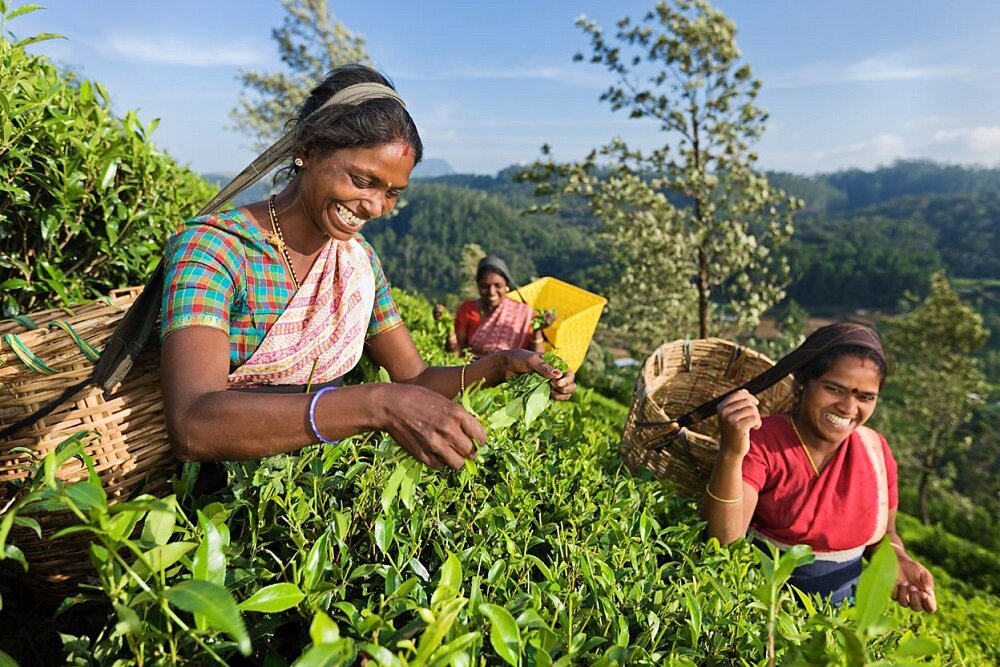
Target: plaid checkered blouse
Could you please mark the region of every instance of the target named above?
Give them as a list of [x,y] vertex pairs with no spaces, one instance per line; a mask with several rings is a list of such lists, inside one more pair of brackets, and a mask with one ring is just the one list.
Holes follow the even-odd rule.
[[[249,359],[289,302],[294,292],[294,285],[277,249],[268,243],[263,233],[239,209],[189,220],[169,239],[165,252],[165,284],[162,310],[161,341],[174,331],[191,326],[209,326],[226,332],[230,340],[230,369],[234,370]],[[379,260],[373,248],[359,235],[357,239],[368,253],[375,279],[375,301],[366,336],[369,339],[402,324]]]

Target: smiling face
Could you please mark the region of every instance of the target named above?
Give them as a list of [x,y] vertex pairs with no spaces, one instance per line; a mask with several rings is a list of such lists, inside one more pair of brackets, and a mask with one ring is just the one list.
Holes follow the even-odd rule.
[[299,175],[302,207],[309,221],[318,233],[343,241],[354,237],[368,221],[390,212],[394,207],[401,191],[407,187],[410,174],[415,164],[413,148],[402,142],[370,147],[356,147],[340,149],[325,157],[317,158],[308,155],[304,157],[305,164]]
[[822,376],[807,381],[804,385],[795,419],[795,423],[805,443],[815,446],[839,445],[859,426],[863,425],[872,414],[876,406],[882,377],[878,366],[874,361],[846,355],[834,361]]
[[492,271],[484,271],[481,275],[477,282],[478,289],[482,303],[491,311],[500,305],[502,299],[506,296],[509,291],[509,286],[506,279],[499,274]]

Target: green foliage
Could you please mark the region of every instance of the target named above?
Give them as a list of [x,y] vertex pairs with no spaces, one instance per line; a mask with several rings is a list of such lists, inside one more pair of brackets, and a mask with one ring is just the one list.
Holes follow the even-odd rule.
[[[207,183],[153,147],[148,138],[157,122],[144,127],[132,110],[119,119],[111,113],[109,94],[102,85],[60,71],[47,58],[26,53],[25,45],[50,36],[41,35],[14,42],[0,33],[0,75],[3,80],[3,93],[0,97],[0,287],[4,317],[59,303],[74,304],[106,293],[113,288],[142,283],[160,257],[163,244],[169,232],[214,194]],[[31,9],[27,6],[0,14],[0,32],[15,15]]]
[[722,320],[733,319],[735,331],[753,327],[763,313],[782,298],[787,264],[775,251],[792,235],[791,214],[801,203],[769,185],[765,175],[755,170],[756,156],[749,147],[763,132],[766,114],[754,105],[761,83],[752,78],[749,66],[740,62],[733,23],[703,0],[660,1],[639,23],[622,17],[610,39],[597,24],[581,16],[577,25],[592,38],[589,62],[605,66],[616,80],[600,97],[615,111],[626,110],[631,118],[655,121],[664,133],[665,145],[648,153],[631,149],[623,139],[616,139],[576,164],[536,163],[523,176],[539,184],[538,195],[556,195],[555,207],[561,194],[583,197],[596,217],[603,221],[613,272],[614,323],[647,350],[667,339],[684,335],[706,336],[720,332]]
[[377,250],[393,285],[431,295],[435,298],[475,287],[463,260],[465,249],[474,244],[487,254],[494,254],[505,258],[519,284],[524,284],[541,275],[553,276],[585,287],[589,284],[585,271],[599,263],[592,242],[583,231],[555,218],[525,218],[498,196],[433,182],[415,181],[407,191],[407,205],[392,218],[378,221],[365,229],[365,236]]
[[897,365],[895,382],[903,391],[901,400],[892,403],[889,411],[894,415],[892,440],[903,469],[918,477],[918,500],[922,521],[929,522],[928,498],[931,478],[945,478],[947,472],[939,467],[941,454],[944,450],[969,449],[972,443],[960,430],[971,420],[973,401],[982,400],[989,388],[973,354],[988,340],[981,317],[953,291],[944,273],[935,273],[931,279],[931,293],[924,301],[911,303],[912,310],[890,322],[886,336],[886,344]]
[[[768,658],[768,636],[773,637],[773,657],[782,664],[867,664],[883,658],[905,664],[901,654],[931,655],[931,664],[986,664],[980,643],[963,648],[956,632],[923,628],[913,644],[914,628],[927,621],[891,606],[892,624],[879,620],[888,603],[883,562],[868,568],[858,611],[824,606],[818,599],[795,597],[782,585],[797,560],[810,557],[799,549],[775,563],[743,542],[727,549],[704,539],[695,505],[645,476],[633,477],[622,469],[617,452],[622,411],[584,390],[571,402],[533,406],[542,379],[528,376],[503,388],[468,391],[462,401],[488,423],[515,403],[516,419],[494,427],[475,461],[452,473],[425,470],[383,435],[371,434],[258,461],[226,464],[230,483],[212,495],[192,499],[193,464],[175,484],[179,500],[141,497],[109,507],[96,480],[63,487],[54,472],[80,449],[67,445],[40,464],[33,492],[2,516],[0,544],[13,524],[29,519],[30,504],[75,508],[98,543],[91,555],[100,576],[100,588],[84,595],[107,610],[103,628],[67,638],[76,657],[94,664],[176,662],[234,661],[248,647],[253,664],[353,664],[363,656],[380,665],[553,664],[707,665],[762,664]],[[406,322],[432,322],[429,303],[402,298]]]
[[242,70],[239,77],[245,89],[231,115],[238,128],[252,137],[263,148],[279,138],[310,90],[324,79],[328,71],[340,65],[351,63],[371,64],[371,59],[365,48],[364,38],[351,32],[329,12],[327,0],[281,0],[286,14],[282,27],[272,31],[285,72],[270,73]]
[[906,515],[901,515],[898,525],[900,531],[905,534],[907,550],[921,559],[945,570],[969,591],[982,591],[1000,596],[1000,557],[995,550],[991,550],[959,537],[945,529],[942,525],[925,526],[913,518]]

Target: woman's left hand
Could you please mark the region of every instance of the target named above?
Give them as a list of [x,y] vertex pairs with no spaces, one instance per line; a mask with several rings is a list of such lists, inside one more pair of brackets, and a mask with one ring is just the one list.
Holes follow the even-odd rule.
[[517,375],[530,372],[535,372],[549,380],[551,387],[551,397],[556,400],[568,400],[576,389],[574,372],[568,370],[564,372],[545,362],[540,354],[526,350],[507,350],[496,353],[503,355],[505,362],[505,372],[504,377],[508,380]]
[[926,611],[932,613],[936,611],[937,607],[934,591],[934,584],[933,577],[929,570],[921,564],[903,555],[899,560],[899,570],[896,585],[891,596],[902,606],[908,607],[916,611]]

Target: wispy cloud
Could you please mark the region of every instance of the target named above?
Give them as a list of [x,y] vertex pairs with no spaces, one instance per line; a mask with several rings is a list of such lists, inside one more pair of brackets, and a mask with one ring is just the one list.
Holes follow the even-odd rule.
[[[572,85],[596,88],[606,87],[612,79],[610,74],[580,65],[575,67],[549,66],[502,68],[484,67],[462,67],[429,72],[405,72],[405,78],[418,80],[451,81],[481,81],[516,80],[520,81],[535,80],[564,83]],[[403,79],[403,74],[397,77]]]
[[966,67],[954,64],[936,62],[931,58],[907,52],[876,55],[852,62],[817,62],[779,72],[769,77],[767,82],[769,87],[786,88],[820,84],[902,81],[917,81],[971,76],[974,72]]
[[111,35],[99,46],[104,50],[120,57],[158,64],[193,67],[203,67],[234,66],[245,67],[260,64],[266,60],[260,49],[245,45],[226,43],[210,44],[201,42],[170,37],[131,35]]

